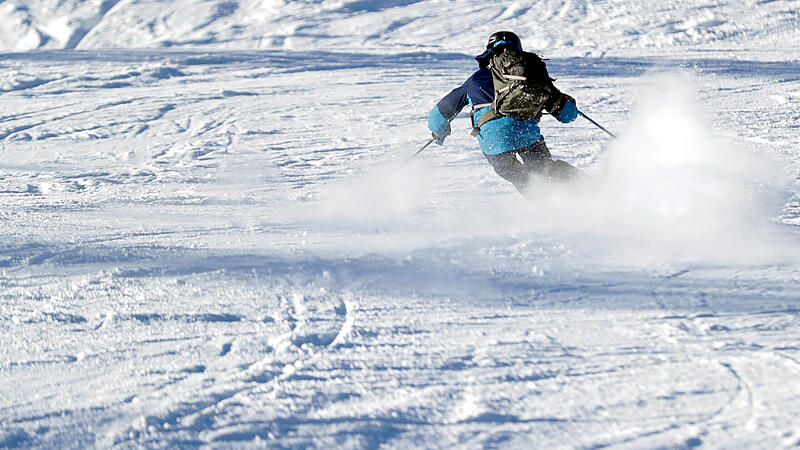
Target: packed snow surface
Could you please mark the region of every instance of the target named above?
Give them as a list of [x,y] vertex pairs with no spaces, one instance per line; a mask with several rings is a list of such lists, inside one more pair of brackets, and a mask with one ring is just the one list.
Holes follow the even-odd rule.
[[[741,448],[779,448],[800,446],[800,111],[800,18],[796,1],[702,1],[665,3],[633,1],[237,0],[118,1],[4,0],[0,7],[0,147],[0,447],[282,447]],[[470,76],[487,35],[502,28],[517,31],[526,47],[544,56],[559,88],[575,97],[581,110],[617,134],[614,140],[583,118],[565,126],[546,116],[540,123],[552,153],[587,172],[591,181],[574,187],[535,185],[525,198],[493,172],[470,135],[466,111],[453,121],[453,135],[406,162],[428,140],[427,113],[439,99]]]

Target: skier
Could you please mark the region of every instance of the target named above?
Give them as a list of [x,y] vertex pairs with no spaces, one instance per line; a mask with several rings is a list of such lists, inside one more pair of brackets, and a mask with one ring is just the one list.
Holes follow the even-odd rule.
[[[577,108],[573,98],[562,93],[554,86],[546,71],[544,64],[536,55],[522,52],[520,37],[510,31],[501,31],[490,35],[485,52],[475,58],[480,68],[460,86],[449,93],[429,113],[428,126],[436,143],[441,145],[450,133],[450,122],[467,104],[471,105],[471,116],[473,131],[485,156],[497,174],[510,182],[523,194],[533,179],[557,181],[569,181],[584,176],[582,172],[562,160],[553,160],[539,129],[539,120],[542,108],[546,110],[562,123],[569,123],[577,117]],[[495,83],[492,72],[492,58],[506,48],[514,49],[534,59],[540,66],[536,72],[536,82],[545,87],[538,110],[533,111],[534,119],[520,120],[495,110]]]

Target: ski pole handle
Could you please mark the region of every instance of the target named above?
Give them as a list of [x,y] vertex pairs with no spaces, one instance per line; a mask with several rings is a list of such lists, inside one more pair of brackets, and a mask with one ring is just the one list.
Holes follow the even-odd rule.
[[578,109],[578,114],[587,120],[609,135],[613,138],[616,138],[616,136],[608,130],[598,123],[589,117],[579,110]]

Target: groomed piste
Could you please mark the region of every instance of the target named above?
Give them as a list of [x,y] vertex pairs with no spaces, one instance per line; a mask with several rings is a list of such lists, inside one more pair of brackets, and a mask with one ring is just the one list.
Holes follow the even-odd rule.
[[[638,1],[232,0],[141,1],[11,0],[0,4],[0,448],[696,448],[785,448],[800,446],[800,143],[800,18],[795,1],[733,2],[702,0],[666,5]],[[613,139],[582,118],[566,125],[546,116],[540,126],[552,153],[591,176],[591,189],[564,189],[544,183],[526,198],[494,173],[471,136],[467,109],[453,121],[448,140],[404,162],[431,137],[425,123],[432,105],[471,74],[491,32],[513,29],[582,110],[617,134]]]

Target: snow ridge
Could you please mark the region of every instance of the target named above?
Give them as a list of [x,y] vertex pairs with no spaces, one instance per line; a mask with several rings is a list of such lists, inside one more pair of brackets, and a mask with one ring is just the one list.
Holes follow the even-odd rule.
[[3,3],[0,14],[4,37],[0,43],[1,51],[28,51],[38,49],[91,49],[161,47],[201,47],[217,49],[380,49],[394,52],[412,49],[448,49],[464,52],[473,52],[484,36],[498,28],[520,30],[534,47],[549,54],[569,55],[613,53],[617,50],[654,49],[681,46],[716,45],[723,48],[731,45],[750,44],[794,48],[800,23],[800,17],[792,1],[785,0],[737,3],[711,0],[655,6],[642,2],[590,2],[583,0],[498,3],[457,0],[452,2],[333,0],[284,1],[280,0],[182,0],[167,2],[132,0],[57,1],[53,0],[12,0]]

